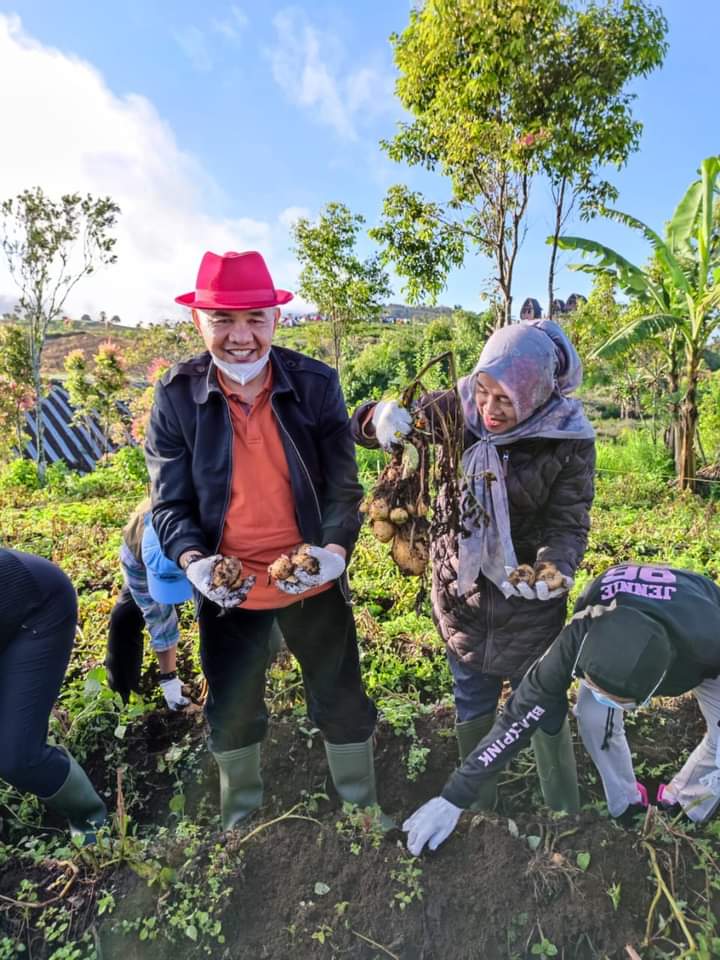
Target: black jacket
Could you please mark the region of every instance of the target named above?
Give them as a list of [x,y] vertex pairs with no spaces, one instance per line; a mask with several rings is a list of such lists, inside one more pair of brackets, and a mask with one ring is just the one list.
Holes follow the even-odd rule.
[[610,568],[590,583],[576,603],[574,616],[549,649],[529,670],[490,730],[446,784],[441,796],[463,808],[470,806],[484,780],[498,772],[525,746],[549,709],[567,704],[567,691],[571,684],[580,646],[587,632],[587,617],[608,615],[612,606],[629,606],[656,620],[664,626],[675,652],[673,663],[656,692],[658,696],[676,696],[692,689],[705,680],[720,675],[720,587],[704,576],[681,569],[665,568],[675,579],[674,586],[655,586],[641,572],[658,568],[640,564]]
[[[530,438],[497,448],[504,470],[513,543],[519,563],[552,562],[566,575],[574,576],[585,552],[590,524],[589,513],[594,494],[595,441]],[[505,597],[499,589],[481,574],[478,578],[476,590],[459,600],[457,596],[457,544],[452,533],[436,537],[431,546],[432,576],[432,614],[439,631],[452,653],[469,667],[495,676],[520,677],[557,635],[566,619],[566,598],[541,602]],[[462,415],[453,392],[423,396],[423,404],[434,438],[439,440],[442,434],[434,416],[435,407],[450,422],[455,421],[464,451],[478,439],[462,425]],[[354,412],[352,419],[354,441],[367,447],[378,446],[373,436],[362,427],[373,404],[365,403]]]
[[[208,352],[176,365],[158,382],[144,448],[152,485],[153,524],[165,554],[177,562],[183,552],[193,547],[214,554],[220,545],[230,493],[232,468],[232,429],[228,403],[220,387]],[[336,372],[326,364],[285,348],[271,347],[272,378],[271,405],[279,425],[289,469],[298,526],[304,541],[320,545],[337,543],[352,551],[361,523],[359,507],[362,496],[347,412]]]

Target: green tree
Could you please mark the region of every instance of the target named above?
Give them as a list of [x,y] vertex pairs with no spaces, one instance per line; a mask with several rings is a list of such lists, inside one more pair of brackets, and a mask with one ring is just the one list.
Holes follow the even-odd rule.
[[[495,269],[490,288],[501,296],[499,324],[511,321],[513,274],[524,231],[532,176],[540,169],[549,176],[561,225],[576,196],[591,202],[612,197],[612,187],[596,174],[601,164],[622,163],[636,144],[640,126],[632,121],[624,86],[631,77],[646,73],[662,60],[665,22],[660,13],[640,0],[606,0],[590,4],[584,12],[564,0],[429,0],[412,12],[405,32],[391,38],[400,75],[396,93],[414,119],[401,124],[394,140],[382,144],[394,160],[438,172],[449,179],[452,194],[446,202],[432,201],[402,185],[392,186],[385,200],[382,224],[370,233],[384,245],[384,256],[405,280],[407,296],[414,301],[426,297],[435,301],[451,268],[461,266],[469,249],[491,258]],[[550,284],[552,288],[555,258],[553,250]]]
[[3,439],[0,444],[4,456],[8,456],[14,447],[21,456],[25,443],[24,428],[26,412],[34,406],[33,375],[28,338],[24,330],[15,324],[0,326],[0,421]]
[[614,250],[595,241],[577,237],[560,237],[560,248],[579,251],[596,258],[596,263],[575,264],[574,268],[596,275],[603,274],[613,277],[619,288],[643,307],[597,350],[600,355],[609,356],[663,334],[667,335],[669,354],[675,358],[682,355],[682,370],[673,364],[677,373],[679,454],[676,459],[676,469],[680,486],[694,489],[695,467],[695,436],[698,417],[697,394],[698,381],[705,351],[720,324],[720,155],[702,161],[699,179],[692,182],[665,228],[663,237],[634,217],[616,210],[605,210],[605,215],[642,233],[653,249],[653,262],[643,270]]
[[539,163],[549,181],[554,205],[554,228],[548,276],[548,305],[555,299],[555,273],[559,235],[575,205],[579,204],[581,217],[586,220],[602,206],[617,199],[617,190],[601,173],[609,164],[619,169],[639,146],[642,124],[632,117],[631,105],[636,96],[626,89],[634,78],[647,75],[662,64],[667,48],[666,40],[667,22],[660,9],[642,0],[605,1],[588,3],[586,10],[578,10],[566,5],[561,11],[553,49],[544,46],[542,62],[536,61],[536,92],[518,103],[518,108],[525,113],[526,136],[539,137]]
[[357,321],[378,318],[382,307],[382,301],[390,295],[389,280],[376,254],[362,261],[355,252],[359,232],[365,221],[361,215],[353,214],[344,204],[333,202],[326,204],[316,223],[302,217],[292,226],[296,254],[302,266],[299,283],[299,291],[303,297],[314,303],[330,324],[335,365],[339,373],[343,341],[350,326]]
[[97,265],[115,262],[114,246],[116,241],[110,234],[120,209],[109,197],[97,199],[90,195],[66,194],[57,202],[46,196],[39,186],[4,201],[0,207],[0,236],[11,274],[19,290],[18,314],[28,333],[37,426],[37,454],[38,474],[44,483],[45,461],[41,408],[43,393],[41,374],[42,354],[49,325],[60,318],[68,295],[82,278],[92,273]]
[[97,417],[100,422],[104,437],[105,453],[109,452],[112,432],[117,432],[117,428],[124,429],[125,423],[119,404],[127,388],[128,383],[121,355],[116,345],[111,342],[107,342],[100,345],[94,358],[92,372],[88,369],[88,365],[82,350],[71,351],[65,359],[64,366],[67,374],[65,384],[69,396],[78,416],[82,418]]

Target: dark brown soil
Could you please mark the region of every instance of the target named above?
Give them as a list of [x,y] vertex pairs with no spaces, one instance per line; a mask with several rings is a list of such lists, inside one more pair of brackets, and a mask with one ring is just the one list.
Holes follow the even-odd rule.
[[[210,943],[208,956],[238,960],[345,957],[354,960],[471,960],[532,957],[532,947],[546,940],[565,958],[626,957],[625,944],[641,948],[653,885],[648,883],[649,862],[638,834],[626,832],[589,807],[575,818],[548,816],[539,805],[535,776],[528,754],[517,758],[502,789],[502,808],[496,816],[464,815],[455,834],[439,850],[412,861],[397,830],[380,839],[366,823],[354,831],[342,817],[330,781],[319,735],[308,733],[304,720],[286,715],[273,721],[263,752],[266,804],[244,827],[229,834],[217,834],[217,774],[205,747],[202,719],[158,712],[139,725],[127,744],[129,769],[123,778],[125,800],[142,830],[171,821],[168,805],[177,775],[183,776],[187,812],[207,826],[202,856],[212,854],[229,869],[224,880],[231,890],[221,914],[225,944]],[[157,914],[160,893],[125,865],[79,876],[67,903],[77,935],[92,924],[102,960],[172,960],[203,955],[202,946],[187,939],[142,941],[122,930],[122,922]],[[409,782],[403,758],[410,742],[380,724],[375,753],[381,805],[399,821],[441,788],[456,759],[450,711],[440,710],[417,723],[419,739],[431,748],[425,772]],[[687,748],[699,738],[701,727],[693,701],[682,700],[661,711],[657,743],[646,730],[630,737],[634,748],[651,753],[678,741]],[[116,777],[99,752],[85,763],[93,779],[114,789]],[[93,902],[101,889],[113,891],[117,907],[108,919],[94,917]],[[0,894],[14,896],[21,878],[12,861],[2,867]],[[32,871],[47,892],[62,868],[45,862]],[[28,930],[33,958],[46,958],[53,952],[40,933],[31,936],[32,921]],[[158,761],[174,745],[182,756],[176,772],[158,770]],[[269,824],[303,799],[318,795],[315,806],[294,813],[311,819],[288,818]],[[8,908],[0,917],[0,930],[18,931],[19,912]],[[185,854],[175,840],[177,851],[162,850],[164,863],[181,862]],[[621,888],[620,906],[616,911],[608,893],[614,883]],[[582,799],[590,804],[600,796],[595,785]],[[590,855],[588,869],[578,867],[579,853]],[[584,783],[590,770],[578,749]]]

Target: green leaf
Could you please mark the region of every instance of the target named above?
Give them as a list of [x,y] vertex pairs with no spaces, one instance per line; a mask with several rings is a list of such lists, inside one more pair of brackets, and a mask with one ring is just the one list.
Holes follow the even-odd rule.
[[114,732],[114,736],[118,739],[122,740],[125,735],[127,730],[127,726],[123,724],[116,725]]
[[586,871],[590,864],[591,859],[591,855],[588,851],[583,851],[578,853],[576,858],[576,862],[578,866],[582,871]]
[[186,936],[194,942],[197,941],[198,932],[196,927],[191,924],[186,927],[184,933],[185,931]]
[[529,835],[527,838],[527,842],[529,847],[533,851],[537,850],[541,842],[542,838],[536,835]]
[[319,896],[324,896],[330,892],[330,886],[323,882],[316,882],[314,889],[314,893]]

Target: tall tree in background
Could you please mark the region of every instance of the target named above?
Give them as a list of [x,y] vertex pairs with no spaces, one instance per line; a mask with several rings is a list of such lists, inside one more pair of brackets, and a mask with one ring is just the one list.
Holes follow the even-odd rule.
[[55,201],[46,196],[39,186],[4,201],[1,206],[0,237],[12,276],[19,290],[18,315],[27,332],[35,395],[35,413],[37,429],[37,461],[39,478],[44,482],[45,460],[41,408],[43,396],[41,373],[42,354],[49,325],[61,317],[67,296],[82,278],[92,273],[97,265],[113,263],[117,259],[113,251],[115,240],[110,234],[120,209],[109,197],[97,199],[90,195],[68,194]]
[[559,243],[562,249],[580,251],[595,258],[596,263],[575,265],[574,269],[611,276],[623,292],[643,307],[597,350],[600,355],[610,356],[662,334],[666,336],[673,356],[683,355],[683,368],[678,375],[678,410],[676,468],[680,486],[693,489],[695,477],[695,440],[698,415],[697,396],[698,379],[705,351],[712,337],[720,328],[720,155],[702,161],[699,179],[692,182],[667,225],[663,237],[637,219],[620,211],[606,210],[605,215],[622,224],[641,232],[652,247],[654,256],[651,265],[644,269],[633,264],[616,251],[590,239],[560,236]]
[[382,301],[390,295],[389,281],[377,255],[361,260],[355,252],[358,234],[365,221],[361,215],[353,214],[344,204],[332,202],[326,205],[315,223],[303,218],[298,219],[293,227],[296,254],[302,266],[299,282],[299,291],[304,298],[314,303],[331,326],[335,367],[340,372],[342,345],[348,329],[356,320],[376,318],[382,307]]
[[[469,249],[494,261],[493,291],[501,296],[500,325],[511,321],[513,274],[524,231],[532,177],[541,169],[551,180],[560,226],[577,197],[585,203],[584,210],[612,196],[612,187],[596,174],[601,163],[622,163],[636,144],[640,129],[629,113],[630,96],[622,91],[629,78],[648,72],[663,59],[665,22],[659,11],[640,0],[609,0],[588,4],[583,12],[564,0],[429,0],[410,13],[410,23],[403,33],[392,37],[399,77],[395,91],[413,122],[400,124],[394,140],[382,144],[394,160],[438,172],[450,181],[450,196],[445,202],[431,201],[404,185],[392,186],[385,201],[382,224],[370,233],[383,244],[385,257],[405,280],[408,298],[436,300],[451,268],[461,266]],[[554,276],[555,250],[550,269]]]
[[548,279],[548,305],[555,299],[555,275],[559,236],[575,205],[579,204],[581,219],[588,219],[602,206],[617,199],[617,189],[601,175],[602,168],[611,165],[619,169],[639,146],[642,124],[632,117],[631,107],[636,95],[627,91],[628,84],[637,77],[644,77],[662,64],[666,50],[667,22],[659,8],[641,0],[607,0],[589,4],[585,10],[564,9],[560,15],[555,50],[546,48],[543,63],[537,63],[535,96],[530,95],[517,105],[524,112],[527,135],[539,137],[539,165],[549,180],[554,209],[554,223]]

